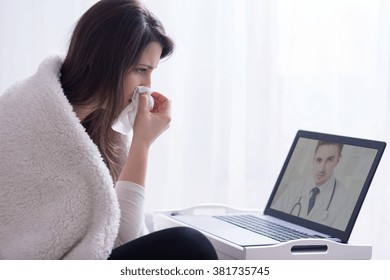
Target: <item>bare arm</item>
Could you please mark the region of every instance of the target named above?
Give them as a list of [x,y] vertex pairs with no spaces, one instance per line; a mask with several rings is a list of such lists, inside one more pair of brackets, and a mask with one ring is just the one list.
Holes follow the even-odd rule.
[[154,97],[155,103],[154,107],[150,112],[148,108],[148,102],[146,94],[142,94],[140,95],[138,112],[135,119],[133,131],[133,137],[128,156],[121,173],[119,177],[119,181],[129,181],[145,187],[145,182],[149,150],[151,145],[157,137],[163,133],[168,128],[171,119],[170,110],[170,101],[160,93],[155,92],[151,95]]

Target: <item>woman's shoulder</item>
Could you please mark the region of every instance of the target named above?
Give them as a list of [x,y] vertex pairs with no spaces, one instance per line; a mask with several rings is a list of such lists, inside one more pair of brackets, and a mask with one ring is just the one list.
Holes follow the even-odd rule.
[[47,91],[50,90],[50,91],[54,90],[59,91],[63,93],[61,87],[59,80],[60,70],[63,60],[60,56],[51,56],[46,58],[42,61],[38,67],[36,72],[29,76],[14,82],[13,84],[0,95],[1,103],[4,107],[6,103],[19,102],[15,105],[19,104],[23,104],[23,99],[27,102],[32,102],[41,95],[43,96],[47,96]]

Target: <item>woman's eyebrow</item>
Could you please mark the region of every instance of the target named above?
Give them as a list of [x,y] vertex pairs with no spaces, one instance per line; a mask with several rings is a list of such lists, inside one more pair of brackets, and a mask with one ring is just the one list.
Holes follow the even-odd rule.
[[156,68],[152,66],[147,64],[140,63],[136,65],[138,66],[142,66],[152,70]]

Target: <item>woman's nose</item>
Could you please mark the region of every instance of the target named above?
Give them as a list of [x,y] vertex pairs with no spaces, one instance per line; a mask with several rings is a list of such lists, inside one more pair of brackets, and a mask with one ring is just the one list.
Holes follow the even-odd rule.
[[150,88],[151,86],[151,77],[150,75],[146,75],[143,79],[142,81],[142,85]]

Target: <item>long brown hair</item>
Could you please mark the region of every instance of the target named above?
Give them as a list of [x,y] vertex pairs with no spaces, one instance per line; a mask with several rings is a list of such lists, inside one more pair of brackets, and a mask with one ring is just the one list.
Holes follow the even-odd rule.
[[61,69],[61,83],[65,94],[72,105],[85,106],[92,104],[96,105],[96,110],[86,117],[82,123],[93,141],[98,147],[110,171],[114,181],[116,182],[126,157],[125,138],[111,129],[112,123],[118,116],[124,105],[123,87],[123,79],[126,72],[137,64],[144,49],[152,42],[158,42],[162,47],[161,59],[170,55],[173,51],[174,45],[172,41],[166,34],[161,22],[137,0],[100,0],[82,15],[74,29],[67,54]]

